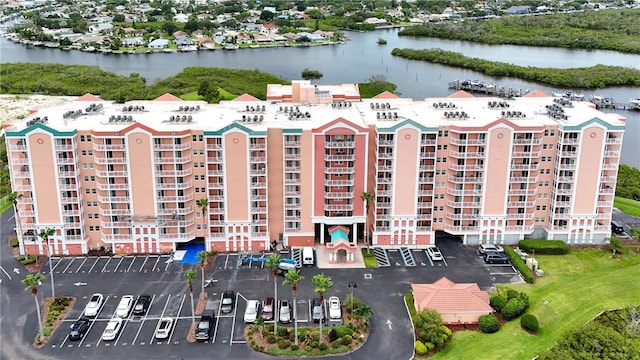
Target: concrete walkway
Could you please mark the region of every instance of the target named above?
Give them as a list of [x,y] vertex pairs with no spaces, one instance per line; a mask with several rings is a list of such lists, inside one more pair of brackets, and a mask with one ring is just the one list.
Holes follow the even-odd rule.
[[314,247],[316,251],[317,257],[317,265],[319,269],[328,269],[351,268],[365,268],[364,260],[362,254],[361,250],[361,246],[358,246],[357,250],[355,253],[355,261],[352,263],[329,263],[329,254],[330,254],[325,245],[318,244]]

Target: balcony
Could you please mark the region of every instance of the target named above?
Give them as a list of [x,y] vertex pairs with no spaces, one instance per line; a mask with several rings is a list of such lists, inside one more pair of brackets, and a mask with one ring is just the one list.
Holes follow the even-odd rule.
[[570,214],[568,213],[554,213],[551,215],[553,219],[568,219],[570,218]]
[[117,196],[113,197],[109,196],[98,196],[98,201],[104,203],[129,203],[130,201],[130,197],[126,196]]
[[219,156],[214,156],[216,157],[208,157],[207,160],[208,163],[223,163],[223,158]]
[[221,144],[215,143],[207,143],[206,145],[206,149],[209,150],[221,150],[223,148]]
[[192,206],[188,206],[190,207],[182,208],[170,208],[158,209],[158,215],[164,216],[185,215],[189,214],[194,212],[194,207]]
[[184,170],[156,170],[155,173],[157,177],[183,177],[192,175],[193,171],[192,167]]
[[601,176],[600,179],[601,182],[615,182],[617,181],[617,177],[611,176]]
[[28,158],[20,157],[12,157],[11,160],[11,164],[14,165],[29,165],[29,163],[30,163]]
[[251,221],[251,225],[263,226],[268,224],[267,219],[265,218],[263,219],[255,219]]
[[161,224],[162,226],[167,227],[186,227],[191,226],[195,224],[195,220],[192,218],[193,219],[179,220],[175,220],[171,219],[165,220]]
[[107,242],[130,241],[132,240],[132,235],[130,234],[101,234],[101,239],[102,239]]
[[[209,213],[207,214],[220,215],[225,214],[225,208],[219,207],[214,207],[212,208],[208,208],[207,212]],[[252,211],[254,211],[253,208]]]
[[538,179],[537,175],[536,177],[510,177],[510,182],[513,183],[537,183]]
[[353,199],[354,197],[354,192],[350,192],[344,191],[346,192],[325,192],[324,194],[324,198],[327,199]]
[[81,202],[81,198],[77,197],[62,197],[61,199],[61,203],[64,204],[77,204],[80,200]]
[[420,155],[421,158],[434,158],[436,157],[436,153],[434,152],[421,152]]
[[575,157],[577,156],[577,152],[575,151],[562,151],[561,153],[560,151],[560,156],[563,157]]
[[356,145],[354,141],[325,141],[325,148],[352,148]]
[[520,164],[514,163],[516,164],[511,164],[511,170],[526,170],[535,171],[539,169],[539,163],[527,164]]
[[129,228],[133,225],[128,221],[121,221],[113,222],[100,220],[100,226],[103,228]]
[[[355,159],[355,155],[353,154],[334,154],[332,155],[325,155],[325,161],[354,161]],[[285,158],[286,160],[286,155]]]
[[154,147],[153,145],[154,150],[186,150],[191,149],[193,143],[189,142],[184,142],[186,143],[176,144],[155,144],[154,142]]
[[267,170],[266,168],[262,168],[260,169],[251,169],[250,171],[250,175],[255,176],[266,176],[267,172]]
[[194,199],[194,195],[192,194],[193,193],[182,196],[166,196],[158,197],[158,202],[172,203],[175,202],[186,202],[190,201]]
[[555,192],[557,194],[573,194],[573,189],[559,188],[560,189],[556,189]]
[[208,197],[208,201],[211,203],[215,203],[224,201],[225,200],[224,196],[218,195],[209,195]]
[[553,202],[554,207],[560,208],[561,207],[571,207],[571,202],[569,201],[557,201]]
[[112,177],[128,177],[128,173],[124,171],[109,171],[97,170],[96,168],[95,172],[96,176],[103,178]]
[[287,147],[299,147],[301,144],[301,142],[299,141],[284,141],[284,146]]
[[417,226],[416,228],[416,232],[428,232],[432,230],[432,228],[428,226]]
[[609,170],[617,170],[618,168],[618,164],[612,163],[605,163],[602,165],[602,169]]
[[[433,189],[425,189],[421,190],[418,190],[417,193],[418,195],[425,196],[432,196],[434,192]],[[379,195],[381,195],[380,193]]]
[[486,154],[485,152],[465,152],[449,151],[449,156],[456,158],[483,158],[487,155]]
[[31,173],[27,171],[15,171],[13,172],[12,173],[12,177],[15,178],[30,178]]
[[541,155],[541,151],[523,152],[519,152],[517,151],[512,153],[512,157],[515,158],[531,158],[531,157],[535,158],[539,158]]
[[387,184],[392,183],[393,179],[390,177],[377,177],[376,179],[376,183],[383,184]]
[[224,175],[224,172],[221,170],[208,170],[207,173],[207,175],[211,177],[222,176]]
[[621,144],[622,142],[622,138],[616,137],[608,137],[605,142],[607,144]]
[[447,194],[451,195],[462,196],[475,196],[483,193],[481,190],[467,189],[463,189],[459,190],[455,189],[447,188]]
[[115,190],[129,190],[130,188],[129,184],[123,183],[116,184],[102,183],[96,183],[96,185],[97,189],[102,191]]
[[57,158],[57,161],[58,165],[73,165],[77,164],[77,163],[76,159],[72,158]]
[[450,137],[449,140],[451,144],[456,145],[468,146],[471,145],[485,145],[487,140],[483,139],[461,139],[453,137]]
[[448,179],[450,182],[457,183],[482,183],[484,178],[480,177],[463,177],[449,176]]
[[530,233],[534,228],[533,224],[522,224],[524,225],[514,226],[507,226],[505,227],[505,231],[512,232],[523,232]]
[[391,215],[387,214],[375,214],[375,218],[378,220],[389,220],[391,219]]
[[224,183],[222,182],[210,182],[207,184],[207,188],[210,189],[224,189]]
[[172,157],[166,156],[168,157],[155,157],[153,161],[157,164],[183,164],[191,162],[191,156],[176,157]]
[[77,178],[78,176],[78,172],[76,171],[60,171],[59,173],[59,177],[68,178]]
[[513,144],[516,145],[538,145],[542,144],[543,140],[542,138],[515,138],[517,139],[513,139]]
[[[265,163],[266,161],[266,157],[252,156],[250,158],[250,163]],[[293,154],[285,154],[285,159],[296,159],[294,158],[288,158],[287,156],[295,155]],[[299,155],[296,154],[298,157],[299,160]]]
[[611,213],[607,212],[608,213],[603,212],[599,212],[596,214],[596,218],[599,219],[604,219],[609,220],[611,217]]
[[62,225],[65,230],[74,229],[81,229],[82,227],[81,223],[79,222],[66,222]]
[[324,183],[325,186],[354,186],[355,180],[351,179],[353,180],[325,180]]
[[301,167],[299,166],[285,166],[284,171],[287,172],[299,172],[301,171]]
[[533,207],[535,203],[536,202],[530,201],[509,201],[507,204],[508,207]]
[[301,158],[301,154],[297,153],[285,153],[284,155],[284,159],[287,160],[300,160]]
[[434,171],[435,169],[435,165],[419,165],[419,170],[424,171]]
[[599,191],[600,194],[614,194],[615,192],[613,188],[601,188]]
[[23,184],[19,183],[21,184],[14,184],[12,187],[13,191],[20,192],[24,192],[33,190],[33,187],[29,184]]
[[508,213],[507,215],[507,219],[510,220],[531,220],[534,218],[534,214],[532,213]]
[[598,207],[612,207],[613,205],[613,201],[598,201],[597,204]]
[[446,212],[445,215],[446,218],[454,220],[479,220],[480,218],[480,214],[468,214],[470,213],[462,214],[456,214],[448,212]]
[[[327,174],[351,174],[355,173],[355,168],[351,167],[327,167],[329,168],[325,168],[324,172]],[[299,166],[298,169],[299,171]]]
[[457,208],[467,207],[472,208],[477,208],[481,206],[481,202],[457,202],[449,200],[447,200],[446,203],[447,206]]
[[419,177],[419,183],[433,183],[435,178],[431,176],[432,177],[426,176],[424,177]]
[[94,152],[95,151],[126,151],[126,146],[123,144],[104,144],[94,143],[92,144]]
[[93,160],[97,164],[101,165],[118,164],[127,164],[128,160],[124,157],[101,157],[95,156]]
[[515,195],[535,195],[537,191],[535,190],[537,189],[511,189],[507,192],[510,196]]
[[101,208],[99,210],[99,214],[102,216],[131,216],[131,210],[127,209],[113,209],[109,208],[105,209]]
[[423,209],[429,209],[433,208],[433,203],[431,202],[426,202],[418,201],[417,206],[418,208]]
[[459,165],[451,163],[448,163],[448,168],[452,170],[461,171],[473,171],[484,170],[484,166],[482,165]]
[[19,151],[26,152],[27,150],[27,146],[24,144],[19,145],[13,144],[12,143],[9,147],[10,150],[13,151]]
[[387,146],[393,146],[395,142],[393,141],[395,140],[379,139],[378,140],[378,145]]
[[189,181],[188,182],[178,183],[160,183],[156,184],[156,189],[161,190],[170,190],[177,189],[181,190],[190,188],[192,187],[192,183],[193,182]]
[[251,188],[256,189],[266,189],[267,187],[267,182],[265,181],[261,181],[263,182],[251,182],[250,184]]
[[191,232],[181,233],[171,233],[159,234],[159,238],[162,240],[170,240],[174,239],[179,240],[190,240],[195,238],[195,231],[189,231]]
[[67,190],[74,191],[78,191],[78,184],[61,184],[59,187],[60,190]]
[[573,176],[559,176],[557,179],[558,182],[573,183],[575,179],[574,178]]
[[[252,195],[251,198],[252,201],[265,201],[267,200],[267,196],[266,194],[263,194],[259,195]],[[294,195],[290,195],[284,194],[287,196],[292,196]],[[298,194],[299,196],[299,193]]]
[[392,203],[390,202],[376,202],[375,204],[376,208],[392,208]]
[[[285,209],[299,209],[301,205],[299,204],[301,203],[293,202],[291,203],[285,203],[284,206]],[[265,214],[266,212],[266,207],[265,209]]]
[[377,155],[379,159],[393,159],[394,156],[393,153],[389,152],[379,152]]
[[56,144],[55,147],[55,151],[73,151],[77,150],[77,144]]
[[436,145],[437,143],[437,139],[433,138],[435,139],[421,139],[421,140],[420,144],[423,145],[428,145],[426,146],[432,145]]
[[352,204],[325,204],[324,207],[324,211],[353,211],[354,209],[354,205]]
[[266,147],[266,143],[250,143],[250,150],[266,150],[267,146]]
[[75,209],[73,210],[62,210],[62,215],[65,216],[81,216],[81,212],[79,209]]
[[382,196],[392,196],[393,192],[392,190],[378,190],[374,193],[377,195]]
[[449,232],[474,232],[479,230],[480,228],[477,226],[470,226],[458,225],[460,226],[445,224],[445,230]]
[[580,141],[576,138],[567,138],[561,137],[560,139],[559,137],[559,142],[563,144],[578,144],[579,142]]
[[270,237],[268,232],[251,232],[251,237],[255,239],[262,239]]
[[285,178],[284,181],[285,185],[297,185],[301,184],[301,179],[299,178]]

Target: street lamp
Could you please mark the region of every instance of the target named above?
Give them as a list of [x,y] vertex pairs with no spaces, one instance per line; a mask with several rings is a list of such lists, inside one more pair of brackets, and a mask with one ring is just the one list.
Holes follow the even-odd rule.
[[355,281],[351,281],[348,283],[348,287],[351,291],[351,314],[353,317],[353,309],[354,299],[353,292],[356,287],[357,289],[357,284]]

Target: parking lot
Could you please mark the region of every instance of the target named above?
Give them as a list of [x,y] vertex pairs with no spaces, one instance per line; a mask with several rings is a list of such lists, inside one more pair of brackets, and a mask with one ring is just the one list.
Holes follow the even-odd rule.
[[[117,273],[138,272],[143,273],[152,272],[171,271],[174,264],[178,272],[181,265],[173,263],[171,255],[141,255],[139,256],[102,256],[72,257],[52,257],[51,260],[54,274],[68,274],[113,273]],[[43,273],[48,272],[49,267],[43,267]]]

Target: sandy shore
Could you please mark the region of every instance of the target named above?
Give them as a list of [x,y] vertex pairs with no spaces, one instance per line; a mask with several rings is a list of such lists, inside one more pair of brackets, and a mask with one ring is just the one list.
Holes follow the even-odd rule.
[[61,96],[29,95],[0,95],[0,124],[4,124],[6,122],[11,122],[15,120],[24,118],[29,115],[30,112],[43,108],[74,100],[77,97]]

